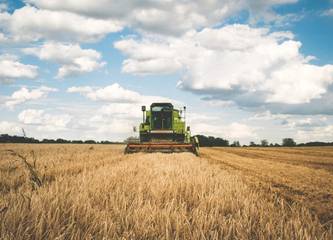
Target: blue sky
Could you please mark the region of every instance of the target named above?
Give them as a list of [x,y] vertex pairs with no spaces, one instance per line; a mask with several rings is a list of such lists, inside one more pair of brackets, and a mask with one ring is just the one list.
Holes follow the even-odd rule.
[[100,140],[122,140],[132,135],[132,126],[138,124],[141,118],[140,105],[148,105],[153,101],[170,101],[179,107],[186,105],[188,109],[188,121],[194,134],[204,134],[222,137],[231,141],[239,140],[244,144],[262,139],[279,143],[283,137],[293,137],[299,142],[316,141],[333,141],[333,2],[328,0],[313,1],[303,0],[173,1],[116,1],[112,0],[84,1],[47,0],[5,1],[1,0],[0,8],[0,133],[21,134],[21,128],[25,129],[29,136],[39,138],[93,139]]

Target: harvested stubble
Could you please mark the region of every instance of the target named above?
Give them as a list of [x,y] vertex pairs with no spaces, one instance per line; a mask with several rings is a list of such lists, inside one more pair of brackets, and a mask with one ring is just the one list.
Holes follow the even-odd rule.
[[1,220],[0,237],[5,239],[213,239],[331,239],[333,235],[331,229],[324,228],[316,217],[306,208],[296,202],[290,204],[277,194],[261,190],[249,183],[239,172],[224,168],[220,164],[197,157],[189,153],[175,154],[146,154],[122,155],[123,146],[96,146],[92,149],[85,145],[2,145],[0,149],[10,149],[27,155],[33,148],[37,157],[35,170],[44,177],[43,185],[37,189],[32,188],[19,162],[14,162],[14,156],[2,155],[0,159],[1,183],[5,183],[1,189],[0,216]]
[[236,174],[241,175],[246,182],[256,186],[260,189],[269,189],[269,191],[280,195],[290,203],[296,202],[310,209],[313,214],[318,216],[321,222],[328,228],[333,226],[333,147],[307,147],[305,148],[214,148],[202,150],[202,155],[211,162],[218,163],[222,167]]

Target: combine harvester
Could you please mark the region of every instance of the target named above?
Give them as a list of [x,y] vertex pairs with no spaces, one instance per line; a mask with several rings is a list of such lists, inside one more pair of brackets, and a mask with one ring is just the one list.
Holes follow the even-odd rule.
[[196,137],[191,137],[189,125],[186,127],[185,119],[186,111],[186,107],[184,107],[183,118],[182,115],[182,110],[175,109],[171,103],[151,103],[150,110],[146,110],[146,106],[142,106],[143,120],[139,127],[139,142],[128,142],[128,143],[125,149],[125,154],[141,152],[165,152],[169,153],[176,152],[191,152],[198,156],[199,144]]

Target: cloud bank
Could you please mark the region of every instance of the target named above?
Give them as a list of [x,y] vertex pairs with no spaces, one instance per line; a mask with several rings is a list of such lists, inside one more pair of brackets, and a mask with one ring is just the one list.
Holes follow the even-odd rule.
[[208,99],[232,100],[241,106],[250,103],[256,106],[267,104],[299,104],[310,103],[313,99],[321,99],[333,82],[333,65],[318,66],[311,63],[314,57],[300,54],[301,43],[293,39],[293,34],[289,32],[271,32],[265,28],[254,28],[247,25],[233,24],[218,29],[206,28],[201,31],[190,31],[181,38],[169,38],[165,39],[145,37],[141,39],[129,38],[117,42],[113,45],[128,57],[123,63],[123,72],[134,74],[154,74],[182,72],[179,87],[185,90],[204,95]]

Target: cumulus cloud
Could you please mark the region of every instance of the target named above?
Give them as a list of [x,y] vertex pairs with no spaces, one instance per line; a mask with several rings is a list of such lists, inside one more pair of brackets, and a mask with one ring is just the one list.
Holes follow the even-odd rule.
[[141,96],[140,94],[134,91],[129,90],[122,87],[117,83],[101,88],[97,88],[95,89],[91,87],[87,86],[79,87],[72,87],[68,88],[67,92],[72,93],[79,93],[90,99],[95,101],[100,100],[100,101],[117,102],[138,102]]
[[3,12],[7,11],[8,9],[8,5],[5,3],[0,3],[0,13]]
[[294,129],[308,131],[310,131],[315,128],[321,127],[325,127],[328,125],[327,122],[327,118],[325,117],[308,117],[304,118],[297,118],[299,119],[292,118],[288,118],[283,121],[282,120],[282,124]]
[[210,136],[216,136],[224,138],[230,140],[240,140],[242,141],[250,139],[254,139],[258,138],[255,128],[247,125],[243,123],[236,122],[228,124],[224,124],[223,126],[216,124],[211,124],[203,122],[199,123],[195,121],[191,124],[191,126],[192,132],[196,134],[202,134]]
[[52,132],[67,129],[71,120],[72,120],[72,116],[68,114],[51,114],[47,113],[43,110],[31,109],[26,109],[19,113],[18,118],[21,123],[29,125],[36,125],[38,131],[43,131]]
[[0,43],[8,43],[9,41],[8,37],[4,36],[6,35],[0,32]]
[[52,42],[46,42],[42,46],[33,48],[25,48],[23,51],[24,53],[36,56],[42,60],[51,61],[61,65],[58,71],[56,78],[64,78],[69,76],[73,76],[94,71],[102,67],[107,63],[101,61],[101,54],[93,49],[83,49],[77,44],[67,44]]
[[19,125],[17,123],[5,121],[0,121],[0,134],[16,134],[21,133],[21,129]]
[[298,0],[269,0],[265,1],[259,0],[228,0],[220,1],[216,0],[210,1],[203,1],[199,0],[189,1],[182,0],[156,1],[147,0],[139,1],[123,0],[125,1],[107,0],[101,0],[91,1],[87,0],[81,1],[69,0],[27,0],[27,2],[41,8],[56,11],[65,11],[86,16],[90,18],[109,19],[117,19],[124,22],[128,26],[141,30],[161,34],[176,35],[181,34],[191,29],[197,29],[209,26],[214,26],[234,14],[243,10],[249,11],[252,17],[258,18],[262,16],[266,18],[272,19],[275,15],[271,9],[274,5],[294,3]]
[[73,87],[68,88],[66,92],[73,93],[79,93],[88,98],[94,101],[102,101],[118,103],[148,103],[161,101],[160,102],[166,101],[169,102],[177,102],[175,101],[164,97],[156,96],[149,96],[143,95],[137,92],[124,88],[117,83],[104,87],[98,88],[94,88],[89,86]]
[[258,112],[253,115],[255,116],[250,117],[249,120],[262,120],[266,121],[275,120],[286,120],[291,115],[283,114],[273,114],[268,110],[267,110],[263,112]]
[[18,79],[33,79],[37,77],[38,73],[37,71],[38,67],[33,65],[25,64],[21,63],[18,58],[18,57],[13,55],[3,54],[4,55],[0,55],[0,83],[9,83],[14,81]]
[[[94,115],[82,121],[79,121],[80,127],[86,129],[91,129],[99,134],[103,134],[122,135],[124,140],[126,135],[128,136],[133,133],[133,126],[138,125],[140,117],[140,108],[134,104],[115,103],[113,104],[105,105],[98,109],[94,114]],[[132,114],[128,112],[132,110]],[[127,110],[127,114],[125,113]]]
[[327,89],[325,93],[319,98],[314,98],[308,103],[293,104],[279,103],[264,103],[259,101],[255,98],[248,98],[244,97],[243,99],[237,98],[239,105],[249,110],[254,111],[262,111],[262,109],[267,109],[274,115],[278,114],[295,115],[322,115],[324,114],[329,115],[333,115],[333,105],[331,104],[333,100],[333,85],[331,84]]
[[30,109],[26,109],[21,112],[20,113],[18,116],[19,121],[25,124],[41,124],[42,122],[42,116],[44,112],[43,110]]
[[192,135],[199,134],[210,136],[221,137],[230,141],[239,140],[243,142],[249,140],[258,138],[257,131],[256,127],[254,127],[240,120],[238,121],[230,121],[226,117],[216,113],[212,113],[208,114],[203,112],[188,112],[186,115],[186,122],[191,128]]
[[5,106],[9,108],[14,108],[16,105],[21,104],[28,101],[44,98],[51,92],[53,92],[57,91],[57,89],[44,86],[34,89],[30,90],[28,89],[29,88],[23,87],[16,91],[9,97],[7,99],[5,102]]
[[323,141],[332,142],[333,134],[333,125],[327,125],[323,126],[318,126],[313,128],[307,129],[302,129],[297,131],[295,138],[298,142],[302,142],[319,141]]
[[269,132],[274,140],[278,135],[282,138],[286,137],[290,137],[294,138],[299,143],[303,142],[318,141],[325,141],[332,142],[333,133],[331,132],[332,128],[332,117],[327,115],[313,115],[309,116],[299,115],[277,114],[273,114],[268,111],[264,111],[266,112],[257,113],[252,117],[248,119],[258,125],[258,121],[262,121],[259,123],[267,128],[267,124],[271,125],[270,126],[270,131],[266,131],[266,129],[262,128],[261,134],[265,136]]
[[333,16],[333,8],[329,8],[331,9],[328,9],[324,11],[323,11],[321,15],[324,16]]
[[280,24],[283,22],[287,19],[294,21],[300,18],[298,17],[300,16],[292,14],[280,15],[274,12],[272,8],[272,6],[276,5],[289,4],[298,2],[298,0],[273,0],[269,1],[261,0],[256,0],[254,1],[247,1],[249,11],[250,15],[250,22],[254,23],[255,22],[262,20],[266,22],[277,22],[275,23]]
[[115,104],[114,103],[110,104],[104,105],[97,110],[97,117],[92,118],[93,120],[97,120],[102,119],[104,115],[107,118],[112,116],[117,118],[124,119],[134,119],[139,120],[142,116],[140,105],[131,103],[117,103]]
[[[308,103],[312,100],[321,98],[327,91],[329,85],[333,83],[333,65],[318,66],[311,63],[313,56],[305,56],[300,53],[301,42],[293,40],[293,35],[289,32],[270,32],[265,28],[252,28],[246,25],[235,24],[216,29],[206,28],[199,32],[193,31],[186,34],[181,38],[172,38],[158,39],[154,38],[134,39],[125,39],[115,43],[115,47],[125,53],[129,57],[123,63],[123,71],[134,74],[147,73],[155,74],[159,72],[159,67],[154,68],[148,63],[159,61],[169,62],[162,72],[173,72],[181,69],[184,73],[179,83],[180,88],[204,95],[209,99],[231,100],[240,105],[251,103],[255,106],[274,103],[285,104],[297,104]],[[150,44],[154,46],[157,55],[144,51]]]
[[10,36],[13,41],[36,41],[41,39],[45,39],[69,41],[97,41],[109,33],[119,31],[123,28],[119,21],[107,19],[99,19],[82,16],[74,13],[62,11],[52,11],[43,9],[39,9],[28,5],[18,9],[17,9],[11,14],[7,12],[0,12],[0,28]]
[[173,49],[166,45],[164,46],[157,42],[156,43],[148,40],[144,40],[140,42],[133,39],[126,39],[114,43],[114,47],[118,49],[128,56],[130,57],[123,62],[122,71],[126,73],[130,73],[142,75],[158,73],[159,74],[168,73],[172,73],[180,69],[182,66],[181,62],[176,58],[177,54],[177,49]]

